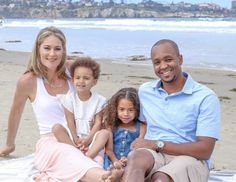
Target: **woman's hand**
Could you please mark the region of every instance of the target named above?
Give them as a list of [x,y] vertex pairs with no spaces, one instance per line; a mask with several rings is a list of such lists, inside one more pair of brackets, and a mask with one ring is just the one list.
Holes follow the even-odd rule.
[[8,155],[14,151],[15,149],[15,145],[14,144],[12,145],[7,145],[4,147],[0,148],[0,157],[3,157]]

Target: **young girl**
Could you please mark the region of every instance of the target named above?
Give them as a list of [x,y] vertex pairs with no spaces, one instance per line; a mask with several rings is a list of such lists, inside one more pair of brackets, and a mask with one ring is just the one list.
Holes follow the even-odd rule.
[[106,169],[112,165],[119,168],[126,165],[126,158],[130,150],[131,143],[138,137],[143,138],[146,132],[146,128],[144,124],[143,124],[137,119],[139,115],[139,100],[136,88],[124,88],[120,90],[115,94],[111,97],[106,106],[104,112],[104,118],[106,126],[110,132],[110,138],[106,146],[105,151],[106,154],[104,158],[104,168]]
[[[88,57],[82,57],[77,60],[71,65],[70,70],[71,75],[75,90],[75,92],[71,92],[65,95],[57,95],[64,107],[65,113],[66,118],[69,131],[63,126],[59,124],[54,125],[52,130],[54,134],[58,141],[76,146],[88,156],[88,157],[93,158],[100,152],[100,156],[95,159],[102,167],[103,163],[103,158],[102,149],[104,148],[106,141],[102,139],[109,137],[109,133],[104,131],[102,132],[97,132],[101,129],[102,117],[102,108],[106,101],[105,97],[102,96],[95,92],[90,90],[96,85],[100,72],[100,68],[98,63]],[[96,145],[91,145],[88,151],[88,146],[92,143],[93,137],[96,141]]]

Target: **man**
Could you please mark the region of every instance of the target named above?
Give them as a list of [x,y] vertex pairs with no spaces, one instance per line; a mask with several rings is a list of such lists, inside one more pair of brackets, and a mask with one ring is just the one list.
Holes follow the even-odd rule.
[[181,66],[183,62],[183,58],[179,51],[177,44],[171,40],[163,39],[154,44],[151,50],[151,57],[155,73],[161,80],[151,81],[142,85],[139,90],[140,104],[141,104],[140,113],[140,120],[147,122],[147,132],[144,139],[138,139],[132,144],[132,149],[138,149],[131,152],[128,158],[128,164],[123,177],[123,181],[128,182],[142,182],[145,180],[149,182],[206,182],[208,179],[210,165],[209,160],[214,148],[216,140],[219,138],[220,122],[220,107],[218,98],[212,90],[194,81],[189,74],[182,72]]

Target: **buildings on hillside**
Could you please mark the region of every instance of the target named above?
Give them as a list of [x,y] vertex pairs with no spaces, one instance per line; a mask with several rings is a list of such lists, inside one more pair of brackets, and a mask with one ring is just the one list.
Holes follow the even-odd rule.
[[233,0],[231,5],[231,9],[236,10],[236,0]]
[[[67,18],[74,17],[78,17],[83,16],[79,14],[88,14],[87,17],[94,17],[94,12],[96,15],[96,17],[103,17],[103,10],[107,8],[107,11],[116,10],[120,16],[117,17],[142,17],[144,16],[140,12],[146,11],[146,15],[144,17],[169,16],[175,16],[179,17],[183,16],[198,17],[204,16],[215,17],[236,17],[236,0],[232,1],[232,10],[224,8],[217,4],[213,3],[203,3],[195,4],[187,3],[183,1],[178,3],[161,3],[157,0],[76,0],[13,0],[0,0],[0,17],[9,18],[34,18],[43,16],[48,17],[63,17]],[[133,3],[134,1],[136,2],[141,1],[138,3]],[[129,14],[134,14],[132,16]]]

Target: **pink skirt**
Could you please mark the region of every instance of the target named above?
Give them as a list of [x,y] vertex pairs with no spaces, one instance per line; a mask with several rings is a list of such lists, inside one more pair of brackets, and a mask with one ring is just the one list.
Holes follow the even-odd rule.
[[56,138],[52,135],[50,136],[45,136],[40,138],[36,145],[35,159],[34,163],[36,168],[40,171],[39,175],[35,176],[35,181],[42,182],[76,182],[80,180],[90,168],[101,168],[101,166],[89,158],[84,155],[81,151],[74,147],[70,145],[62,143],[57,142]]

